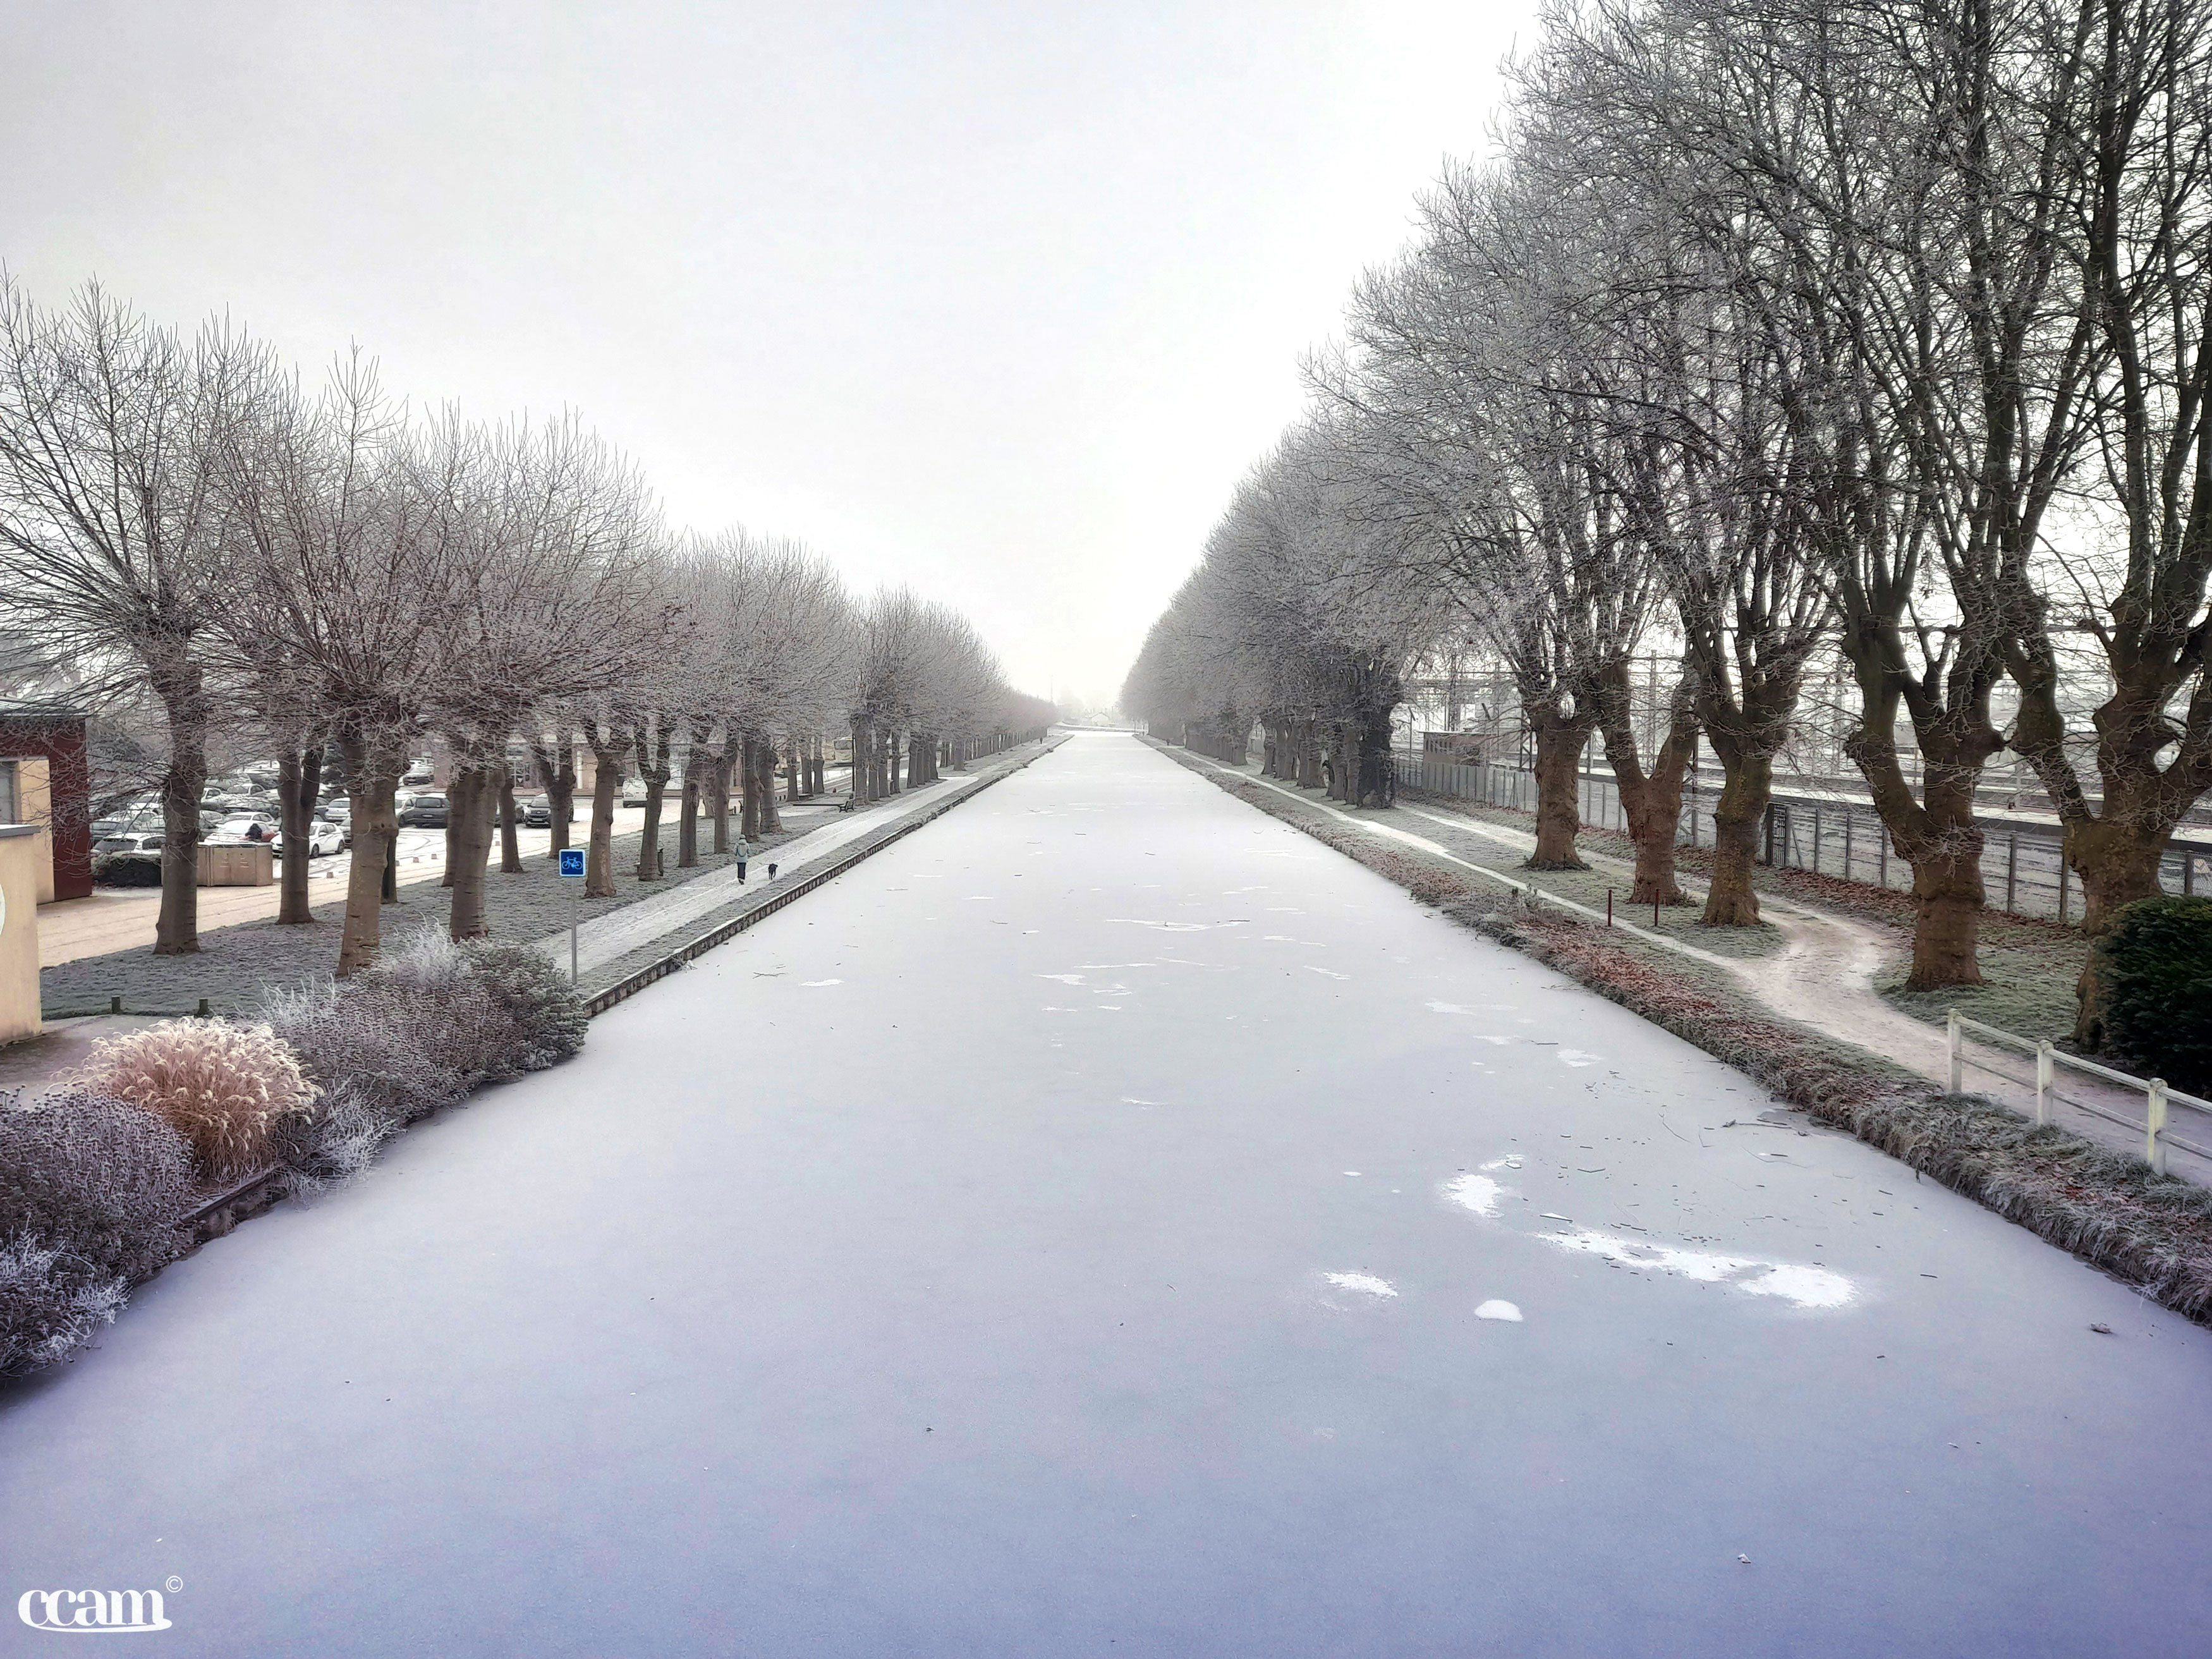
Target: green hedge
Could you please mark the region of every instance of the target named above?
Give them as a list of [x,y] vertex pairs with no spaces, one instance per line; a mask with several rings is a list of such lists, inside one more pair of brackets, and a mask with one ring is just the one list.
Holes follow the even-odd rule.
[[2186,1092],[2212,1097],[2212,899],[2166,896],[2138,901],[2122,908],[2112,930],[2096,945],[2096,970],[2104,999],[2106,1047],[2128,1070],[2158,1078]]

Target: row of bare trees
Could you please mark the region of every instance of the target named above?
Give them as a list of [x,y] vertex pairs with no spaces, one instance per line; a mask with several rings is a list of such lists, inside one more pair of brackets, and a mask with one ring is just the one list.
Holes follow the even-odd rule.
[[[1703,741],[1724,769],[1708,924],[1755,922],[1754,839],[1809,668],[1838,653],[1857,690],[1848,753],[1915,884],[1914,986],[1978,982],[1984,836],[1974,808],[1983,769],[2007,748],[2032,767],[2058,813],[2093,934],[2124,903],[2157,891],[2160,852],[2212,781],[2212,0],[1592,0],[1548,13],[1539,43],[1515,62],[1496,155],[1450,170],[1421,204],[1415,244],[1359,287],[1346,343],[1309,366],[1324,443],[1306,468],[1331,489],[1340,569],[1277,564],[1272,605],[1383,590],[1347,570],[1370,549],[1425,582],[1439,639],[1476,645],[1511,673],[1537,746],[1540,866],[1576,864],[1573,759],[1594,731],[1603,735],[1638,846],[1638,899],[1679,900],[1672,865],[1684,767]],[[1207,659],[1224,583],[1208,562],[1157,629],[1127,702],[1152,714],[1206,710],[1218,692],[1165,665]],[[1627,714],[1630,659],[1654,651],[1680,662],[1670,729],[1647,755]],[[2096,1044],[2099,1014],[2087,981],[2079,1039]],[[1274,694],[1240,678],[1241,709]]]
[[[301,848],[326,769],[343,773],[355,842],[337,971],[349,975],[375,960],[392,881],[398,781],[424,738],[438,738],[452,761],[446,870],[455,939],[483,935],[491,851],[519,872],[512,749],[526,744],[552,807],[553,851],[564,846],[583,753],[593,761],[586,893],[614,895],[613,823],[623,779],[634,768],[647,795],[637,879],[660,878],[665,792],[680,771],[678,866],[697,863],[703,815],[717,852],[728,848],[733,797],[744,835],[775,830],[778,769],[795,799],[823,790],[826,733],[851,727],[857,801],[917,781],[1052,717],[1042,702],[1014,694],[965,618],[896,589],[857,601],[823,561],[790,542],[672,532],[639,469],[572,416],[476,423],[450,411],[420,415],[389,396],[357,353],[311,388],[265,344],[220,321],[188,337],[137,316],[95,285],[49,310],[10,283],[0,286],[0,625],[38,660],[17,676],[112,709],[149,708],[161,733],[164,843],[157,953],[196,951],[198,816],[211,746],[276,756],[285,843]],[[310,921],[305,859],[283,860],[281,921]]]

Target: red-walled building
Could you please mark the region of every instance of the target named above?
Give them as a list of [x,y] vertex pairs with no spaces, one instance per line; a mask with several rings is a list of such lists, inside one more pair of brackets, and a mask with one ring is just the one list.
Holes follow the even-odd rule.
[[57,705],[0,699],[0,820],[36,823],[52,848],[52,892],[41,891],[40,899],[86,897],[93,892],[90,783],[85,711]]

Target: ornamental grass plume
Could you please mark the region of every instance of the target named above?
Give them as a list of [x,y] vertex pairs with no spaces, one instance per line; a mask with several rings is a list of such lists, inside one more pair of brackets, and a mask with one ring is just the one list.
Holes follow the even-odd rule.
[[64,1081],[66,1085],[136,1103],[155,1113],[186,1138],[200,1176],[215,1182],[238,1178],[269,1166],[269,1137],[280,1119],[309,1109],[318,1091],[303,1075],[297,1059],[267,1024],[240,1025],[216,1020],[173,1020],[100,1040],[85,1066]]

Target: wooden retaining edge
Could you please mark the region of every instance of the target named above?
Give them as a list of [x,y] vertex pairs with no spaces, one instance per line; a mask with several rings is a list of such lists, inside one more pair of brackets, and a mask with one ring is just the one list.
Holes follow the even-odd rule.
[[1047,743],[1036,754],[982,779],[969,781],[971,786],[900,822],[879,837],[794,881],[774,896],[698,936],[587,999],[586,1012],[594,1018],[764,919],[1006,777],[1011,776],[1069,740],[1063,735],[1058,741]]
[[288,1194],[287,1172],[280,1167],[271,1167],[247,1176],[185,1214],[177,1224],[191,1236],[191,1248],[232,1231],[240,1222],[270,1209]]

